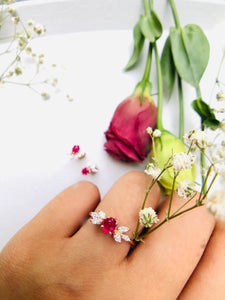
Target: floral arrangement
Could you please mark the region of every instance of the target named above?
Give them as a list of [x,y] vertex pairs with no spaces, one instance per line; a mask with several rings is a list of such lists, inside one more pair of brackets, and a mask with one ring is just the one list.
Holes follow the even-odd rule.
[[[133,30],[134,43],[133,52],[126,66],[125,71],[133,70],[140,58],[145,41],[149,44],[146,64],[143,77],[134,90],[133,94],[120,103],[115,111],[108,129],[105,133],[106,141],[104,145],[107,152],[115,158],[128,162],[134,161],[141,162],[147,157],[147,161],[144,172],[152,178],[151,184],[146,188],[146,194],[139,212],[139,218],[134,236],[134,241],[142,241],[145,237],[170,220],[201,206],[206,205],[207,209],[216,217],[225,219],[225,189],[213,191],[212,187],[219,177],[224,185],[225,173],[225,122],[223,118],[224,107],[217,109],[206,102],[201,96],[200,81],[206,69],[209,59],[210,45],[202,29],[197,24],[189,24],[182,28],[174,0],[169,0],[170,7],[173,15],[175,25],[171,26],[160,58],[157,43],[164,31],[160,20],[154,9],[153,0],[144,0],[144,14],[140,16]],[[178,91],[177,104],[179,108],[179,133],[178,137],[164,128],[162,117],[164,90],[167,89],[169,97],[177,85]],[[184,113],[183,80],[191,85],[196,91],[196,97],[190,104],[193,109],[199,116],[199,126],[186,133],[184,127]],[[165,219],[159,223],[157,213],[150,207],[145,206],[148,194],[155,184],[159,184],[162,192],[170,197],[169,209],[165,213]],[[157,71],[157,107],[151,95],[152,84],[149,78],[152,65],[152,58],[155,54],[155,67]],[[221,87],[223,84],[219,81],[219,71],[215,83],[218,87],[217,101],[221,103],[225,100]],[[181,204],[179,209],[172,213],[171,208],[175,192],[181,199]],[[197,182],[196,172],[201,172],[201,182]],[[196,198],[195,204],[187,208],[187,203]],[[224,56],[221,61],[221,67],[223,62]]]

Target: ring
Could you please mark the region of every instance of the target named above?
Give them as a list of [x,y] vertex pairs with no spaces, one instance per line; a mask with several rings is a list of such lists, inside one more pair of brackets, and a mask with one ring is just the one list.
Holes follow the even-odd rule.
[[130,243],[130,244],[134,245],[133,241],[130,239],[128,235],[127,235],[123,233],[127,233],[130,229],[128,227],[124,226],[117,227],[118,224],[117,223],[116,219],[112,217],[106,217],[106,215],[103,211],[99,210],[99,212],[90,212],[89,214],[91,218],[90,217],[90,222],[95,225],[100,225],[101,228],[104,234],[114,235],[113,236],[114,240],[119,243],[123,240]]

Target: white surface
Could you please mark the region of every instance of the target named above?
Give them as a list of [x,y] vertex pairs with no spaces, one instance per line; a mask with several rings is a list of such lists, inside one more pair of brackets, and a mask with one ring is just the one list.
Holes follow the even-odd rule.
[[[141,10],[140,1],[129,0],[105,1],[70,0],[66,1],[30,1],[17,4],[18,8],[25,19],[33,19],[47,25],[48,35],[41,39],[35,41],[33,47],[46,55],[47,63],[56,63],[58,67],[55,71],[60,83],[58,92],[54,94],[50,101],[44,101],[37,95],[24,87],[12,86],[6,86],[0,90],[1,97],[0,106],[0,135],[1,139],[0,162],[0,250],[18,229],[28,221],[51,199],[64,188],[80,179],[91,180],[99,186],[102,195],[104,195],[114,181],[129,170],[143,170],[144,164],[128,164],[117,161],[106,154],[103,149],[104,139],[104,132],[108,126],[115,108],[121,101],[132,93],[135,86],[142,75],[145,59],[143,59],[136,70],[126,73],[122,71],[132,51],[132,28]],[[187,16],[188,9],[195,5],[197,9],[193,15],[189,13],[189,17],[198,19],[199,14],[200,25],[206,28],[206,32],[212,46],[210,63],[202,83],[203,96],[208,97],[212,91],[212,87],[224,45],[224,41],[220,39],[225,26],[222,24],[225,8],[223,1],[215,1],[214,7],[211,2],[193,1],[178,1],[178,8],[183,5],[184,21]],[[172,98],[170,102],[170,115],[166,104],[164,112],[164,121],[167,128],[176,132],[176,127],[177,118],[171,112]],[[87,154],[86,158],[79,161],[71,160],[68,154],[74,144],[79,144]],[[99,167],[99,173],[95,175],[82,176],[80,171],[89,161]],[[185,84],[185,97],[192,100],[195,95],[192,90]],[[187,127],[197,126],[198,117],[194,114],[192,120],[186,120]],[[162,0],[162,6],[156,4],[161,14],[166,14],[166,2]],[[67,92],[73,96],[74,101],[70,102],[64,97]],[[212,14],[206,16],[202,12],[211,8]],[[152,78],[154,92],[155,75],[153,71]],[[216,12],[218,19],[213,18]]]

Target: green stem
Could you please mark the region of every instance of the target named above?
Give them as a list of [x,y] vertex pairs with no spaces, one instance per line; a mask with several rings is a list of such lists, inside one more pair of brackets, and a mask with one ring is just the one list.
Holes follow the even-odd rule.
[[144,73],[143,78],[142,80],[148,82],[149,80],[150,72],[151,68],[152,56],[152,43],[149,43],[149,48],[148,53],[147,60]]
[[[152,181],[148,188],[146,189],[146,193],[144,199],[141,209],[141,210],[144,209],[147,199],[148,196],[151,190],[155,183],[157,183],[157,182],[165,171],[172,166],[169,165],[163,168],[163,169],[158,176],[154,179]],[[139,235],[139,231],[138,233],[140,225],[139,219],[138,221],[135,232],[134,237],[135,240]]]
[[192,195],[194,196],[192,196],[179,208],[171,215],[172,218],[175,214],[176,216],[180,211],[182,209],[192,200],[194,200],[192,199],[196,196],[197,192],[196,192]]
[[163,84],[161,66],[160,61],[158,53],[157,45],[155,41],[153,44],[155,52],[156,65],[157,73],[158,94],[157,114],[157,123],[156,125],[159,130],[163,131],[162,117],[163,101]]
[[195,205],[178,213],[175,215],[171,215],[169,218],[167,217],[159,224],[147,232],[142,235],[138,236],[139,237],[135,240],[138,241],[143,240],[143,238],[150,234],[160,227],[168,221],[177,217],[181,215],[198,207],[198,206],[196,203]]
[[[156,181],[157,180],[152,180],[152,181],[146,192],[143,203],[141,209],[144,209],[146,201],[150,192],[150,191],[155,183]],[[139,219],[138,221],[135,232],[135,239],[138,235],[138,233],[140,225]]]
[[213,178],[205,194],[201,197],[199,196],[198,204],[201,205],[203,204],[203,201],[207,196],[217,177],[218,175],[218,173],[216,173]]
[[181,26],[179,18],[175,4],[174,0],[169,0],[173,15],[174,20],[177,28],[181,28]]
[[150,11],[153,10],[153,0],[149,0],[149,3]]
[[179,102],[179,110],[180,108],[179,117],[179,137],[181,141],[183,141],[184,131],[184,108],[183,93],[182,82],[181,78],[178,73],[177,75],[178,81],[178,86]]
[[167,216],[169,220],[170,217],[170,213],[172,204],[173,196],[175,188],[175,185],[176,179],[179,173],[178,173],[174,174],[174,176],[172,186],[172,190],[171,192],[169,206]]
[[144,0],[144,10],[146,15],[149,16],[150,14],[148,3],[148,0]]
[[[201,169],[204,173],[205,167],[205,151],[203,148],[200,155],[200,163]],[[203,191],[202,189],[203,194],[205,194],[207,189],[206,182],[205,183],[206,179],[206,178],[203,173],[202,175],[202,179]],[[201,99],[202,98],[201,93],[200,86],[198,86],[196,90],[197,94],[197,97]],[[201,129],[203,132],[204,128],[204,125],[201,119]]]

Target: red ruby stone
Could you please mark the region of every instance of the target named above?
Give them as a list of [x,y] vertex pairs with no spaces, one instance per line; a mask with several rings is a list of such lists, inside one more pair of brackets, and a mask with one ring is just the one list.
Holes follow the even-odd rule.
[[115,231],[117,224],[116,225],[116,220],[114,218],[110,217],[105,219],[104,219],[102,223],[102,227],[101,225],[102,231],[106,234],[111,234]]
[[75,154],[77,154],[78,153],[80,149],[79,145],[74,145],[72,149],[72,153]]
[[81,170],[81,171],[83,175],[88,175],[90,173],[90,169],[87,167],[86,167]]

